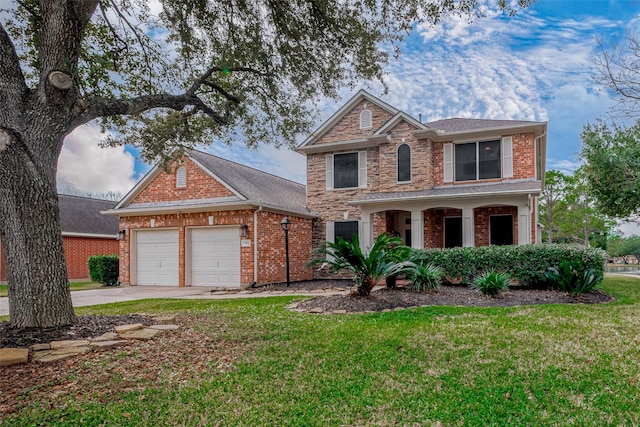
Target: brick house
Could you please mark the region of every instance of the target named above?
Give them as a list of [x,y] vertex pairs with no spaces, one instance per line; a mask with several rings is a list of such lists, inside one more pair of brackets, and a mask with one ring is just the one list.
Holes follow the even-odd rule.
[[307,158],[307,207],[318,215],[313,234],[313,246],[358,233],[363,247],[370,246],[375,236],[383,232],[393,233],[401,237],[406,245],[418,248],[536,243],[541,240],[537,222],[537,199],[544,180],[546,149],[546,122],[469,119],[456,118],[423,123],[364,91],[360,91],[322,125],[296,149]]
[[119,217],[120,230],[124,230],[125,236],[120,242],[120,281],[131,285],[206,286],[229,288],[245,287],[253,283],[272,283],[286,281],[285,241],[280,222],[287,216],[291,223],[289,235],[290,273],[292,281],[312,279],[312,273],[305,265],[311,254],[311,237],[314,214],[306,208],[305,186],[246,166],[195,150],[189,150],[184,157],[165,168],[156,166],[112,209],[103,213]]
[[[119,246],[117,241],[118,231],[118,218],[106,217],[100,212],[114,207],[116,203],[112,201],[59,194],[59,211],[68,277],[71,280],[89,280],[88,257],[95,255],[118,254]],[[6,268],[3,250],[0,243],[0,281],[6,281]]]

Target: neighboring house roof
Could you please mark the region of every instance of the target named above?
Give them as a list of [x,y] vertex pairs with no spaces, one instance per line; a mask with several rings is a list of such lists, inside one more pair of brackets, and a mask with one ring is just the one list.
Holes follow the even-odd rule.
[[62,235],[87,235],[116,237],[118,232],[118,218],[110,217],[101,214],[101,211],[107,210],[113,208],[117,203],[113,201],[59,194],[59,209]]
[[108,215],[126,214],[131,215],[153,212],[168,212],[174,210],[205,211],[209,209],[230,209],[250,206],[274,209],[306,216],[314,216],[314,213],[306,208],[306,190],[305,185],[253,168],[197,150],[186,150],[185,154],[204,170],[232,192],[235,195],[215,198],[144,203],[131,203],[153,178],[163,171],[159,166],[155,166],[112,210],[103,212]]
[[498,196],[520,194],[537,194],[541,192],[542,188],[541,182],[536,180],[515,180],[499,182],[463,185],[456,185],[438,186],[431,189],[412,191],[373,193],[366,195],[361,199],[350,201],[351,204],[362,204],[399,201],[410,201],[434,199],[440,199],[474,197],[489,195],[494,195]]

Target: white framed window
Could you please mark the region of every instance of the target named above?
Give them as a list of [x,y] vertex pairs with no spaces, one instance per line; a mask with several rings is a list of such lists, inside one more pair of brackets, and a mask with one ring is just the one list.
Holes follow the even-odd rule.
[[181,166],[177,169],[176,174],[176,188],[185,188],[186,186],[186,168],[187,167]]
[[398,147],[397,152],[397,182],[411,182],[411,149],[409,145],[404,143]]
[[367,109],[365,109],[361,111],[360,116],[360,129],[362,130],[371,129],[372,127],[372,114],[371,110]]
[[367,151],[361,151],[355,152],[335,154],[330,154],[326,156],[326,189],[346,189],[351,188],[366,187],[367,183]]
[[329,242],[334,243],[339,239],[337,238],[342,238],[347,241],[351,241],[354,235],[359,235],[359,221],[355,220],[356,221],[344,221],[326,222],[326,241]]
[[471,142],[467,143],[446,143],[443,147],[443,164],[444,182],[458,182],[513,177],[513,145],[512,136],[496,140]]

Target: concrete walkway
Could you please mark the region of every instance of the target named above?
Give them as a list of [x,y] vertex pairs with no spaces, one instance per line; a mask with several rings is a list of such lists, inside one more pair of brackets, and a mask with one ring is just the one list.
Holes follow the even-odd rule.
[[[109,287],[99,288],[94,290],[72,291],[71,294],[74,307],[78,307],[154,298],[201,299],[225,299],[248,298],[296,295],[314,296],[321,295],[335,295],[345,293],[347,291],[327,290],[314,291],[298,290],[253,292],[249,291],[212,291],[212,287],[185,287],[147,286],[126,286],[117,288]],[[0,297],[0,317],[9,315],[8,297]]]

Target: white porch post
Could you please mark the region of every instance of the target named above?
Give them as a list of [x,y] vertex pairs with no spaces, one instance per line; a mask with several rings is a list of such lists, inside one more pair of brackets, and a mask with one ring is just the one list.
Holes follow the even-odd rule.
[[424,217],[423,212],[420,208],[416,210],[411,210],[411,240],[413,248],[422,249],[424,248]]
[[462,208],[462,241],[463,247],[471,247],[475,246],[475,241],[473,208]]
[[531,218],[531,213],[528,205],[518,205],[518,245],[525,245],[531,243],[531,234],[530,230]]
[[360,244],[362,249],[368,250],[373,245],[372,236],[373,232],[372,228],[371,213],[367,210],[363,209],[361,210],[360,231]]

